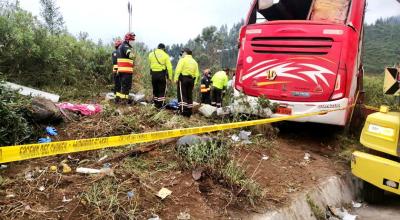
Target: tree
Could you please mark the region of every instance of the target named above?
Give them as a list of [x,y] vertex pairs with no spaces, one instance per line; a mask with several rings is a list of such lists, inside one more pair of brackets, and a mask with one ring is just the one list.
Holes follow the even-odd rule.
[[51,34],[60,34],[64,29],[64,21],[62,16],[60,12],[59,11],[59,7],[57,7],[55,0],[40,0],[41,7],[42,7],[41,11],[41,15],[43,18],[47,27]]

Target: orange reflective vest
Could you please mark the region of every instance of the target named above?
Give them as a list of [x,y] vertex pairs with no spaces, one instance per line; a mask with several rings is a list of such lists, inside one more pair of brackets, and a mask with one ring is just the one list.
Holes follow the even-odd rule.
[[122,43],[118,50],[119,50],[117,62],[118,72],[119,73],[133,74],[133,70],[134,66],[133,60],[129,58],[131,53],[132,53],[132,48],[129,44],[129,43],[125,41],[125,42]]

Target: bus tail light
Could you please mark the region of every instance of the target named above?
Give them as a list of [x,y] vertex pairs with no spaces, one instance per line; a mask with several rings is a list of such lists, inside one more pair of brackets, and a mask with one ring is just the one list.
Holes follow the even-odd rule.
[[334,87],[334,91],[330,99],[331,100],[337,100],[343,98],[345,95],[345,84],[344,86],[345,80],[345,76],[344,78],[345,71],[340,69],[336,79],[335,85]]

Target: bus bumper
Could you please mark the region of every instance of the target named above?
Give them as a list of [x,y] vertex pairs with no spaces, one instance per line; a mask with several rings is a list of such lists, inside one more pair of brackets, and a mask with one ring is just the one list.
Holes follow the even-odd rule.
[[352,154],[351,167],[353,175],[377,187],[390,192],[400,195],[400,190],[399,186],[400,182],[400,163],[387,159],[369,154],[357,151]]
[[[284,101],[270,100],[272,104],[276,104],[279,106],[284,106],[287,108],[291,109],[291,115],[297,115],[318,112],[322,111],[339,109],[347,107],[349,104],[348,98],[344,98],[339,100],[326,102],[296,102]],[[301,122],[307,122],[345,126],[347,121],[347,117],[349,110],[340,110],[321,115],[312,116],[303,118],[295,119],[292,121]],[[234,105],[239,105],[243,100],[253,106],[258,104],[258,97],[248,96],[241,93],[235,89],[234,94]],[[272,114],[272,117],[276,117],[289,116],[284,114]]]

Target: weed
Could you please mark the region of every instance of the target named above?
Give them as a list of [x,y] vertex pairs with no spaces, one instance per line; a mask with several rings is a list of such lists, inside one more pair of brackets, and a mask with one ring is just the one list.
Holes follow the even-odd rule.
[[253,180],[247,177],[245,172],[243,168],[236,163],[236,162],[232,160],[227,164],[225,166],[220,172],[220,174],[224,180],[226,184],[227,184],[231,187],[237,189],[239,194],[244,194],[249,200],[252,205],[254,205],[255,200],[259,199],[262,195],[262,191],[260,185]]
[[321,208],[317,205],[315,203],[310,197],[311,196],[307,195],[306,200],[312,212],[317,220],[325,220],[325,214]]

